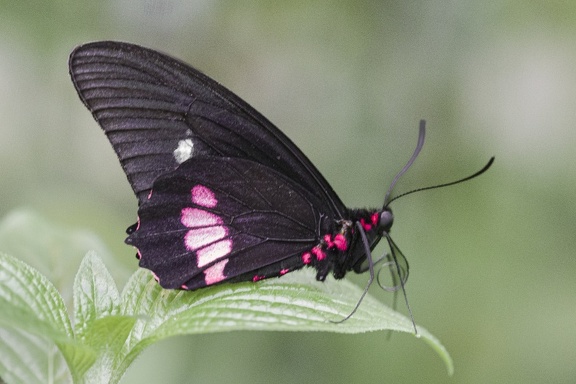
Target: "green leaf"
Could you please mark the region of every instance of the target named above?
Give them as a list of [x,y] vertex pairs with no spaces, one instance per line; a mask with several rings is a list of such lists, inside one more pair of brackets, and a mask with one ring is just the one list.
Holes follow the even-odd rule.
[[[345,333],[356,333],[380,330],[392,330],[413,333],[411,320],[388,308],[368,294],[353,317],[342,323],[334,323],[347,316],[354,307],[362,292],[360,288],[346,281],[316,282],[312,270],[295,272],[281,278],[252,283],[224,284],[191,292],[161,289],[148,271],[140,270],[133,274],[120,296],[111,276],[100,259],[93,253],[88,253],[82,262],[74,282],[74,296],[76,339],[74,335],[62,298],[51,283],[37,271],[15,258],[0,253],[0,326],[15,332],[7,333],[0,329],[0,375],[16,383],[45,382],[68,377],[61,359],[66,361],[71,375],[75,382],[100,382],[117,383],[134,359],[149,345],[159,340],[178,335],[245,330],[288,331],[319,331]],[[418,327],[419,335],[437,351],[444,360],[450,373],[453,369],[451,358],[442,345],[424,328]]]
[[[42,274],[16,258],[0,253],[0,319],[0,327],[18,330],[20,335],[29,334],[41,337],[45,340],[55,344],[70,367],[77,367],[79,371],[87,369],[95,359],[92,351],[76,342],[64,303],[57,290]],[[24,371],[32,369],[40,373],[42,381],[47,382],[54,380],[54,373],[53,369],[51,348],[45,348],[44,353],[44,358],[27,361],[20,359],[12,363],[21,362],[16,366],[10,366],[5,363],[1,364],[11,369]],[[1,350],[6,353],[0,354],[0,360],[10,355],[24,355],[30,351],[25,351],[26,343],[19,344],[7,343],[8,339],[4,336]],[[49,360],[49,364],[41,366],[42,360]],[[72,371],[72,376],[76,377],[78,372]],[[35,365],[34,367],[25,365]]]
[[[347,281],[330,281],[323,283],[315,281],[313,271],[306,270],[292,273],[279,279],[266,280],[258,283],[225,284],[191,292],[163,290],[151,277],[148,272],[141,270],[134,274],[122,293],[123,315],[139,317],[127,343],[124,365],[118,367],[122,373],[144,348],[152,343],[165,338],[179,335],[242,330],[293,331],[321,331],[343,333],[357,333],[381,330],[391,330],[413,333],[411,320],[387,307],[369,295],[364,300],[353,317],[342,323],[333,323],[349,315],[361,294],[361,289]],[[450,374],[453,370],[452,360],[443,346],[424,328],[418,327],[419,336],[425,339],[440,354]]]
[[46,383],[51,377],[51,381],[55,383],[71,383],[72,378],[66,362],[61,354],[55,344],[44,337],[34,335],[27,332],[12,328],[8,328],[4,329],[0,328],[0,376],[6,383],[15,384],[31,384],[35,383],[42,384]]
[[93,322],[99,319],[119,313],[120,296],[116,284],[101,260],[94,252],[89,252],[82,261],[74,282],[73,296],[74,300],[74,310],[75,328],[76,334],[79,339],[83,339],[86,328],[91,326]]
[[[40,273],[23,262],[0,252],[0,301],[3,309],[10,309],[0,311],[0,320],[6,325],[14,325],[22,329],[32,330],[42,325],[45,331],[52,329],[64,338],[73,336],[73,332],[63,300],[54,286]],[[35,315],[27,320],[22,316],[31,313]]]
[[114,374],[118,357],[127,337],[130,333],[136,319],[130,316],[118,316],[120,300],[120,296],[113,279],[102,262],[93,252],[89,252],[83,260],[75,279],[74,290],[75,324],[78,339],[97,352],[97,359],[82,379],[88,382],[108,382]]
[[90,325],[85,331],[84,342],[98,352],[98,358],[86,373],[83,379],[89,383],[97,382],[108,383],[116,383],[123,375],[125,370],[117,368],[123,364],[124,358],[123,349],[127,339],[133,330],[136,318],[128,316],[116,316],[112,315],[97,320]]

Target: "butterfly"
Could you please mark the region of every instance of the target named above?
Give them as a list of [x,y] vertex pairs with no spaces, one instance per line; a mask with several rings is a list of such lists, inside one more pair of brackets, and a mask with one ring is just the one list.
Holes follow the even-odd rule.
[[[390,193],[397,180],[411,165],[423,145],[425,124],[421,122],[418,146],[408,163],[396,177],[387,193],[383,207],[375,209],[348,209],[319,171],[296,145],[272,123],[232,92],[197,70],[178,60],[153,50],[127,43],[104,41],[80,45],[70,54],[69,69],[73,83],[81,99],[105,132],[117,155],[138,201],[138,222],[128,229],[126,243],[136,247],[140,267],[150,269],[162,288],[193,290],[217,284],[260,280],[281,276],[304,267],[315,268],[317,280],[324,281],[330,273],[339,280],[351,271],[357,273],[370,272],[369,286],[374,278],[374,261],[371,253],[382,237],[387,238],[392,248],[393,262],[403,290],[408,273],[408,264],[389,236],[393,220]],[[492,158],[488,165],[469,179],[485,171],[492,163]]]

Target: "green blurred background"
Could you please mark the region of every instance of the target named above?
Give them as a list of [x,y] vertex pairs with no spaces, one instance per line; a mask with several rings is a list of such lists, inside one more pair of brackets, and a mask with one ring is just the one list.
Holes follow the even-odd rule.
[[[136,267],[133,250],[123,244],[125,228],[135,220],[136,202],[106,138],[77,97],[67,73],[67,56],[76,44],[105,39],[124,40],[167,52],[197,67],[235,91],[285,131],[314,162],[349,206],[379,206],[390,181],[408,158],[416,142],[418,119],[428,119],[428,141],[414,168],[398,183],[397,192],[451,180],[476,171],[494,154],[497,162],[487,174],[465,185],[414,195],[393,203],[396,220],[392,235],[412,263],[408,292],[416,321],[441,339],[455,360],[455,376],[448,378],[442,361],[426,344],[410,335],[378,333],[358,335],[247,332],[186,337],[165,341],[148,349],[125,376],[123,383],[162,382],[304,383],[414,383],[567,383],[576,382],[576,243],[575,228],[576,148],[576,1],[435,1],[210,1],[206,0],[14,1],[0,0],[0,218],[20,207],[35,211],[54,224],[92,231],[101,237],[113,256],[107,262],[121,286]],[[85,250],[65,261],[71,278]],[[391,295],[373,289],[372,294],[390,304]],[[361,286],[367,276],[351,276]]]

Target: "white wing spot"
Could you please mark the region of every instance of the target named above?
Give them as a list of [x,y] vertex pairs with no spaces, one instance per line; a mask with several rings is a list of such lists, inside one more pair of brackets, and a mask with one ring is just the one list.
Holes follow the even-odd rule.
[[193,153],[193,143],[192,139],[187,139],[183,140],[179,140],[178,147],[174,150],[173,154],[176,161],[180,164],[192,157]]

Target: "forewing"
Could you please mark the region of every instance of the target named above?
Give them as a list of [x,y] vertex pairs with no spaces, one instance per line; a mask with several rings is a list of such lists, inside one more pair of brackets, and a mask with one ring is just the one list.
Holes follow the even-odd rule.
[[321,200],[325,200],[332,211],[340,217],[344,211],[343,204],[320,173],[299,149],[279,130],[263,116],[234,94],[213,80],[182,62],[152,50],[130,44],[110,41],[91,43],[77,47],[71,54],[69,64],[71,77],[80,97],[104,130],[118,156],[130,183],[141,204],[145,201],[155,179],[167,172],[175,170],[181,163],[192,157],[217,156],[242,158],[264,164],[291,179]]
[[[290,179],[268,167],[253,161],[235,158],[215,157],[191,158],[174,171],[160,177],[154,184],[150,197],[139,208],[139,228],[128,237],[127,242],[137,247],[140,257],[140,266],[152,270],[163,287],[194,289],[224,281],[252,280],[279,275],[304,266],[300,255],[319,243],[320,233],[325,233],[334,219],[320,213],[325,207],[316,198]],[[264,270],[268,276],[260,275]]]

